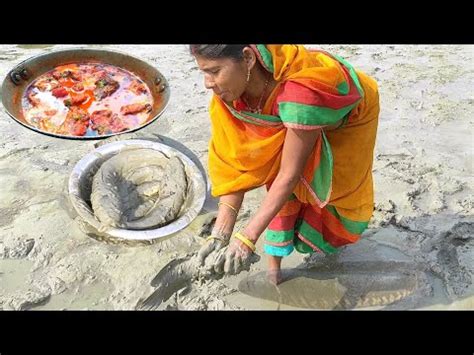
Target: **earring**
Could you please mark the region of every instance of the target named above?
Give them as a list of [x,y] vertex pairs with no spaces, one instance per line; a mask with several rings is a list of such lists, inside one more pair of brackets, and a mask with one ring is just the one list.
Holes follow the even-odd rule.
[[249,82],[250,78],[250,69],[248,69],[247,78],[247,80],[245,81]]

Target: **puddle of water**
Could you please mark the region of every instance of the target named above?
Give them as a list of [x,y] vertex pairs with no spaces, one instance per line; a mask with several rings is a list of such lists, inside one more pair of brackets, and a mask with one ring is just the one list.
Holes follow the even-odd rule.
[[250,296],[240,292],[237,292],[232,294],[225,296],[225,300],[231,304],[248,310],[294,310],[292,311],[301,310],[306,310],[302,308],[294,307],[288,305],[279,303],[275,301],[267,300]]

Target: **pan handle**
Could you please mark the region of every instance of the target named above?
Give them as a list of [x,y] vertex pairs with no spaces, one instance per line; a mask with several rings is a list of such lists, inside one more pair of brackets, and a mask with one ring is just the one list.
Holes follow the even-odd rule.
[[12,70],[9,75],[9,76],[11,80],[15,85],[19,85],[20,84],[22,80],[27,80],[30,76],[28,71],[24,68],[20,68],[16,70]]
[[155,79],[154,84],[157,86],[159,86],[158,90],[160,93],[166,89],[166,83],[164,83],[162,78],[163,77],[159,76]]

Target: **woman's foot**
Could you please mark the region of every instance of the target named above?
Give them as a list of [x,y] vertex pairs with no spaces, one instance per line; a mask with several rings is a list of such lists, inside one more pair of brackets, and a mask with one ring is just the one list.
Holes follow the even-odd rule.
[[278,285],[283,281],[282,279],[282,275],[281,270],[277,269],[279,270],[268,270],[267,273],[267,279],[270,283],[274,285]]
[[268,265],[267,278],[269,282],[275,285],[281,284],[282,280],[281,267],[281,263],[282,257],[268,255]]

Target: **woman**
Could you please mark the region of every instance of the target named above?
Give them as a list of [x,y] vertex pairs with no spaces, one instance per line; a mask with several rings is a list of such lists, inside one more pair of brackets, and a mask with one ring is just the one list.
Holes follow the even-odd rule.
[[[265,231],[264,251],[269,256],[268,274],[271,281],[278,284],[281,280],[281,260],[295,249],[302,253],[322,252],[328,254],[335,253],[340,246],[357,242],[367,226],[373,211],[372,165],[379,110],[377,85],[374,80],[354,68],[342,58],[320,51],[311,51],[302,46],[290,45],[191,45],[190,50],[205,78],[205,87],[214,91],[210,107],[212,134],[209,149],[209,173],[212,185],[212,194],[219,197],[219,210],[213,231],[198,254],[202,263],[212,256],[212,264],[216,272],[237,273],[248,267],[259,236]],[[268,192],[257,211],[244,228],[235,234],[227,248],[245,192],[265,184]]]

